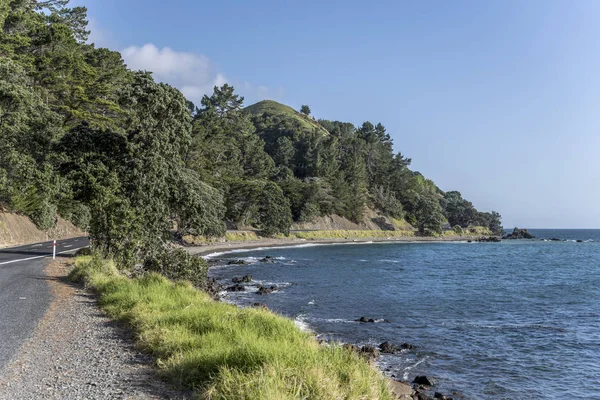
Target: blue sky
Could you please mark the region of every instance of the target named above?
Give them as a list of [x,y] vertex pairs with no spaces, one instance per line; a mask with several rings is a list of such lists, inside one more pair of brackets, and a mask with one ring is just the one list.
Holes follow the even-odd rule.
[[594,0],[562,1],[545,0],[435,1],[212,1],[175,0],[168,2],[153,0],[74,0],[71,4],[88,6],[94,43],[121,51],[130,67],[155,71],[155,77],[178,87],[195,102],[215,84],[232,83],[250,104],[267,97],[297,107],[308,103],[316,117],[360,123],[367,120],[384,123],[394,140],[396,150],[413,159],[412,167],[435,181],[444,190],[458,190],[479,209],[500,211],[505,227],[600,228],[600,157],[600,112],[600,2]]

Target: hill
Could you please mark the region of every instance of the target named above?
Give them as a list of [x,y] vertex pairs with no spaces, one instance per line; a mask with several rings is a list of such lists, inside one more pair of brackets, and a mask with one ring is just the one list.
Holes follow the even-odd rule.
[[325,135],[329,135],[329,132],[310,116],[307,116],[295,110],[291,107],[272,100],[264,100],[244,108],[245,111],[253,115],[261,115],[267,113],[276,116],[284,116],[291,117],[299,122],[301,126],[311,131],[315,129]]

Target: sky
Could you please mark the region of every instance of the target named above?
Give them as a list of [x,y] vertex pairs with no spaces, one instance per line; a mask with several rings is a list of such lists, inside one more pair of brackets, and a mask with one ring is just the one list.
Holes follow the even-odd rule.
[[130,68],[153,71],[155,78],[177,87],[198,106],[203,94],[210,94],[214,85],[231,84],[246,98],[246,105],[265,99],[277,100],[297,109],[307,103],[316,117],[358,124],[367,121],[383,123],[394,140],[394,149],[413,160],[411,168],[424,174],[445,191],[458,190],[480,210],[501,212],[505,228],[600,228],[600,23],[600,2],[595,0],[381,1],[243,1],[73,0],[70,4],[87,6],[92,34],[90,40],[98,46],[119,50]]

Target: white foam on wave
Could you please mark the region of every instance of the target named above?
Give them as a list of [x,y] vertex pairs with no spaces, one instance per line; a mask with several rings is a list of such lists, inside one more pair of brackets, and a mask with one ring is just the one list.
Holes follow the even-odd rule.
[[252,282],[256,285],[269,286],[276,286],[279,288],[283,288],[292,285],[292,283],[290,282],[274,282],[263,280],[255,280]]
[[295,325],[300,329],[303,331],[308,332],[313,332],[310,327],[306,320],[306,316],[303,314],[299,314],[294,320]]
[[403,379],[404,380],[408,380],[410,371],[411,371],[416,367],[423,363],[424,362],[428,359],[428,356],[425,357],[413,364],[409,366],[404,368]]
[[402,261],[398,260],[382,259],[381,260],[377,260],[377,261],[382,262],[397,263],[399,263]]
[[217,257],[228,254],[250,252],[280,249],[299,248],[321,246],[329,245],[326,243],[305,243],[299,244],[278,246],[276,245],[272,246],[268,246],[253,248],[245,248],[235,249],[217,252],[207,254],[202,257],[208,259]]
[[355,321],[346,319],[338,318],[328,318],[312,317],[308,317],[304,316],[304,321],[317,322],[338,323],[358,323]]

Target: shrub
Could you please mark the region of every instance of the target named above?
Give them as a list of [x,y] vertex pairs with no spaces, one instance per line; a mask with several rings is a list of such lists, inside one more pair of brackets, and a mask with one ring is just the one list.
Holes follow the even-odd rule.
[[182,249],[175,250],[165,250],[145,260],[143,267],[145,271],[157,272],[174,281],[190,281],[195,287],[207,290],[212,289],[207,277],[208,267],[206,262],[203,258],[191,255],[186,251]]
[[52,204],[47,200],[43,200],[37,208],[37,209],[30,214],[29,217],[34,224],[41,230],[45,231],[50,229],[54,227],[56,223],[57,211],[56,205]]
[[316,204],[312,203],[307,203],[302,207],[298,221],[299,222],[310,222],[321,214],[319,208]]

